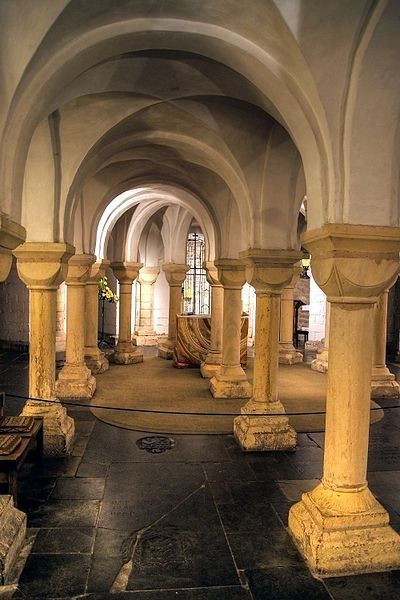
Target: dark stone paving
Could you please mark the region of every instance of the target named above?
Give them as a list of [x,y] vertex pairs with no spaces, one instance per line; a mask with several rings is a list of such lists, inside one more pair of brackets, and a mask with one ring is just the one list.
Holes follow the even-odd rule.
[[[153,454],[139,449],[135,442],[146,434],[119,429],[96,420],[88,409],[75,407],[69,410],[76,422],[77,438],[73,455],[65,459],[46,459],[42,468],[29,464],[21,472],[20,489],[21,508],[28,514],[29,537],[32,547],[16,589],[0,591],[0,598],[115,600],[281,600],[289,599],[387,600],[400,598],[400,572],[337,578],[319,581],[312,577],[292,542],[286,528],[289,508],[304,492],[315,487],[322,472],[323,434],[300,434],[296,453],[242,454],[231,436],[174,436],[175,446],[163,454]],[[390,409],[382,421],[371,427],[369,474],[370,487],[389,512],[393,526],[400,532],[400,409]],[[0,386],[8,391],[25,393],[27,372],[25,361],[0,356]],[[7,413],[19,412],[18,402],[8,400]]]

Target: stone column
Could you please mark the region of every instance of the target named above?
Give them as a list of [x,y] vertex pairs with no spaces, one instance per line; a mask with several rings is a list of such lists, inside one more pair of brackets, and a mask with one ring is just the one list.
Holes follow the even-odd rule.
[[[26,533],[26,525],[27,519],[25,514],[16,508],[11,495],[0,495],[0,586],[5,585],[9,582],[9,575],[13,568],[23,547]],[[11,221],[2,215],[0,215],[0,282],[5,281],[9,274],[12,263],[12,250],[24,241],[25,237],[25,229],[18,224]]]
[[60,456],[68,454],[72,447],[74,436],[74,420],[67,416],[67,411],[56,398],[55,385],[55,357],[57,289],[66,276],[68,267],[68,260],[75,250],[72,246],[62,243],[25,242],[13,252],[17,259],[17,267],[19,276],[29,289],[30,297],[30,340],[29,363],[29,393],[31,397],[52,401],[48,403],[32,400],[27,401],[21,414],[29,416],[42,416],[44,420],[44,448],[47,456]]
[[301,257],[300,252],[289,250],[249,250],[241,255],[246,263],[246,275],[248,283],[253,286],[256,292],[256,308],[255,347],[253,381],[253,394],[251,399],[241,410],[242,415],[234,420],[234,435],[241,448],[246,451],[290,450],[295,449],[297,434],[290,425],[283,406],[278,397],[279,328],[280,306],[280,296],[282,291],[293,279],[293,266]]
[[373,352],[373,306],[385,289],[389,288],[397,276],[400,245],[400,228],[336,224],[326,224],[320,229],[307,232],[303,237],[303,244],[311,254],[312,270],[315,279],[326,294],[331,305],[330,348],[326,412],[326,425],[323,479],[313,491],[303,494],[302,500],[291,508],[289,515],[289,531],[315,576],[324,577],[388,570],[400,567],[400,537],[389,525],[389,516],[370,491],[366,480],[370,415],[370,368]]
[[163,265],[163,269],[170,289],[169,306],[169,315],[168,338],[158,346],[158,356],[165,359],[172,359],[177,337],[176,315],[181,313],[182,293],[182,285],[185,280],[187,271],[190,269],[189,265],[183,264],[168,263]]
[[106,260],[101,260],[95,262],[91,267],[86,283],[85,290],[85,343],[84,354],[86,366],[91,370],[92,374],[99,374],[109,369],[109,363],[104,353],[98,348],[98,337],[99,291],[98,285],[101,278],[105,276],[106,269],[110,262]]
[[223,319],[223,300],[224,292],[223,287],[218,279],[218,270],[213,262],[204,262],[207,280],[211,287],[211,329],[210,348],[205,360],[201,365],[200,369],[201,375],[205,378],[211,378],[217,374],[220,368],[222,361],[222,341]]
[[378,398],[399,397],[399,392],[400,388],[399,384],[395,379],[395,375],[390,372],[386,365],[386,352],[387,320],[388,290],[385,290],[374,307],[374,323],[375,329],[371,384],[371,398]]
[[131,324],[132,302],[132,285],[142,267],[142,263],[128,262],[112,262],[111,267],[115,276],[118,280],[120,285],[119,298],[119,325],[118,342],[113,357],[113,361],[118,364],[133,364],[143,362],[143,354],[139,353],[132,345],[132,331]]
[[158,336],[154,330],[153,321],[154,293],[154,285],[160,271],[159,267],[144,267],[139,271],[138,281],[140,285],[140,301],[139,326],[135,332],[135,336],[132,342],[137,346],[153,346],[158,344]]
[[280,304],[280,317],[279,340],[279,363],[292,365],[303,361],[303,355],[297,351],[293,344],[293,323],[294,287],[299,277],[301,269],[296,268],[290,284],[282,290]]
[[323,342],[323,346],[321,350],[317,351],[317,355],[315,359],[311,362],[311,369],[325,374],[328,370],[329,341],[330,321],[330,304],[327,298],[326,304],[325,321],[325,336]]
[[85,286],[91,267],[95,261],[95,256],[88,254],[79,254],[71,257],[69,261],[66,283],[67,287],[67,320],[66,343],[66,359],[64,367],[60,371],[56,385],[56,394],[59,399],[90,399],[94,394],[97,382],[86,365],[84,352],[85,344]]
[[241,323],[242,307],[241,293],[245,280],[245,268],[241,261],[236,259],[221,259],[214,262],[218,272],[218,279],[223,286],[223,323],[222,346],[222,361],[220,369],[210,381],[210,390],[214,398],[249,398],[251,394],[251,388],[240,362]]

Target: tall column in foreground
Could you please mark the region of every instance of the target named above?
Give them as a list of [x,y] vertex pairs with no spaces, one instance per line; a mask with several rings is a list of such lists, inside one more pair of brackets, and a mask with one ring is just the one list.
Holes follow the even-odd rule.
[[142,267],[139,273],[138,280],[140,287],[140,303],[139,326],[135,332],[134,344],[138,346],[149,345],[153,346],[157,344],[158,340],[158,336],[154,330],[154,286],[160,271],[160,267]]
[[17,267],[19,276],[29,289],[30,321],[29,384],[29,393],[31,397],[52,401],[49,403],[28,399],[22,414],[29,416],[42,416],[44,420],[44,447],[46,455],[57,456],[68,454],[72,447],[74,436],[74,420],[67,416],[67,411],[56,398],[55,386],[56,338],[56,316],[57,288],[67,275],[68,261],[74,252],[74,247],[63,243],[55,243],[26,242],[13,251],[17,259]]
[[214,398],[249,398],[251,394],[251,388],[240,362],[241,325],[242,305],[241,293],[245,280],[245,267],[239,259],[220,259],[214,262],[218,270],[218,280],[222,283],[224,291],[223,296],[223,324],[222,347],[222,361],[221,366],[217,373],[210,381],[210,390]]
[[253,286],[256,292],[256,308],[255,347],[253,381],[253,394],[251,400],[241,409],[242,415],[234,419],[234,435],[241,448],[246,451],[290,450],[295,449],[297,434],[290,425],[283,406],[278,397],[279,326],[280,306],[280,296],[282,291],[293,278],[293,266],[302,257],[299,252],[292,250],[249,250],[241,255],[246,262],[246,274],[248,283]]
[[[24,545],[27,519],[25,513],[15,508],[12,495],[0,495],[0,586],[5,585],[9,583],[9,577]],[[25,231],[23,227],[18,224],[11,221],[2,215],[0,215],[0,282],[6,281],[12,265],[12,250],[24,241],[25,237]]]
[[118,364],[133,364],[143,362],[143,354],[138,352],[132,345],[132,329],[131,325],[132,303],[132,285],[142,267],[142,263],[126,262],[113,262],[111,265],[112,270],[120,285],[119,298],[119,329],[118,342],[113,357],[113,361]]
[[300,274],[301,268],[296,268],[293,276],[289,284],[282,290],[280,304],[280,318],[279,341],[279,363],[292,365],[303,361],[303,355],[297,351],[293,344],[293,328],[294,312],[293,308],[294,300],[294,288],[298,280]]
[[109,261],[101,260],[96,262],[91,266],[85,289],[85,344],[84,353],[86,366],[91,370],[92,374],[99,374],[109,369],[109,363],[104,353],[98,348],[98,328],[99,306],[99,280],[104,277]]
[[185,280],[187,271],[190,269],[189,265],[183,264],[168,263],[163,265],[163,269],[170,289],[169,306],[169,315],[168,338],[158,346],[158,356],[165,359],[172,359],[177,337],[176,320],[176,316],[181,312],[182,292],[182,285]]
[[323,479],[313,491],[303,494],[302,500],[292,507],[289,514],[289,529],[298,547],[314,574],[323,577],[388,570],[400,567],[400,536],[390,527],[388,514],[371,493],[366,479],[370,417],[370,369],[373,353],[373,307],[382,293],[391,286],[397,276],[399,264],[400,228],[336,224],[327,224],[320,229],[307,232],[303,237],[303,244],[310,253],[314,278],[326,294],[331,305],[329,349],[330,347],[326,412],[326,424]]
[[95,261],[96,256],[88,254],[78,254],[71,257],[68,264],[68,270],[66,282],[67,288],[67,316],[66,339],[66,359],[64,367],[60,371],[56,385],[56,394],[59,399],[91,399],[96,389],[96,381],[85,363],[84,349],[85,345],[85,286],[91,267]]
[[387,321],[388,290],[385,290],[383,294],[379,297],[378,303],[374,307],[374,324],[375,328],[371,386],[371,398],[386,398],[391,397],[398,398],[400,390],[399,384],[395,379],[395,375],[390,372],[386,365],[386,353]]
[[211,318],[210,347],[205,360],[201,365],[200,369],[201,375],[205,378],[210,378],[216,375],[220,368],[222,361],[222,337],[223,315],[223,296],[224,292],[223,287],[218,279],[218,270],[213,262],[204,262],[207,280],[211,287]]

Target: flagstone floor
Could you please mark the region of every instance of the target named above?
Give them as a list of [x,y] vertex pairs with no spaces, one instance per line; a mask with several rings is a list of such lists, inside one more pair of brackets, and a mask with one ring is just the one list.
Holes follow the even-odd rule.
[[[126,430],[98,421],[86,407],[68,409],[76,421],[77,437],[72,457],[62,459],[47,459],[41,469],[28,464],[21,475],[20,506],[28,515],[29,536],[24,565],[17,584],[0,589],[0,599],[18,598],[112,600],[265,600],[284,599],[387,600],[400,598],[400,572],[336,578],[319,581],[312,577],[286,531],[288,510],[304,491],[315,486],[322,473],[323,434],[300,434],[297,453],[242,454],[230,435],[173,435],[174,447],[158,455],[138,448],[137,440],[150,434]],[[400,532],[400,409],[389,409],[381,421],[371,426],[369,479],[372,490],[389,511],[393,527]],[[0,389],[19,394],[27,393],[27,357],[4,353],[0,357]],[[7,400],[8,414],[18,412],[22,402]]]

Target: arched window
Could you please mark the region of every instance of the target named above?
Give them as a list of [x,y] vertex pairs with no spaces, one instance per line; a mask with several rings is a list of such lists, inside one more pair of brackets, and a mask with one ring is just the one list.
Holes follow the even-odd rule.
[[205,243],[203,234],[199,233],[189,233],[187,241],[186,261],[190,268],[187,274],[184,284],[184,312],[187,314],[209,314],[210,310],[210,287],[206,279],[206,272],[203,266],[205,255]]

